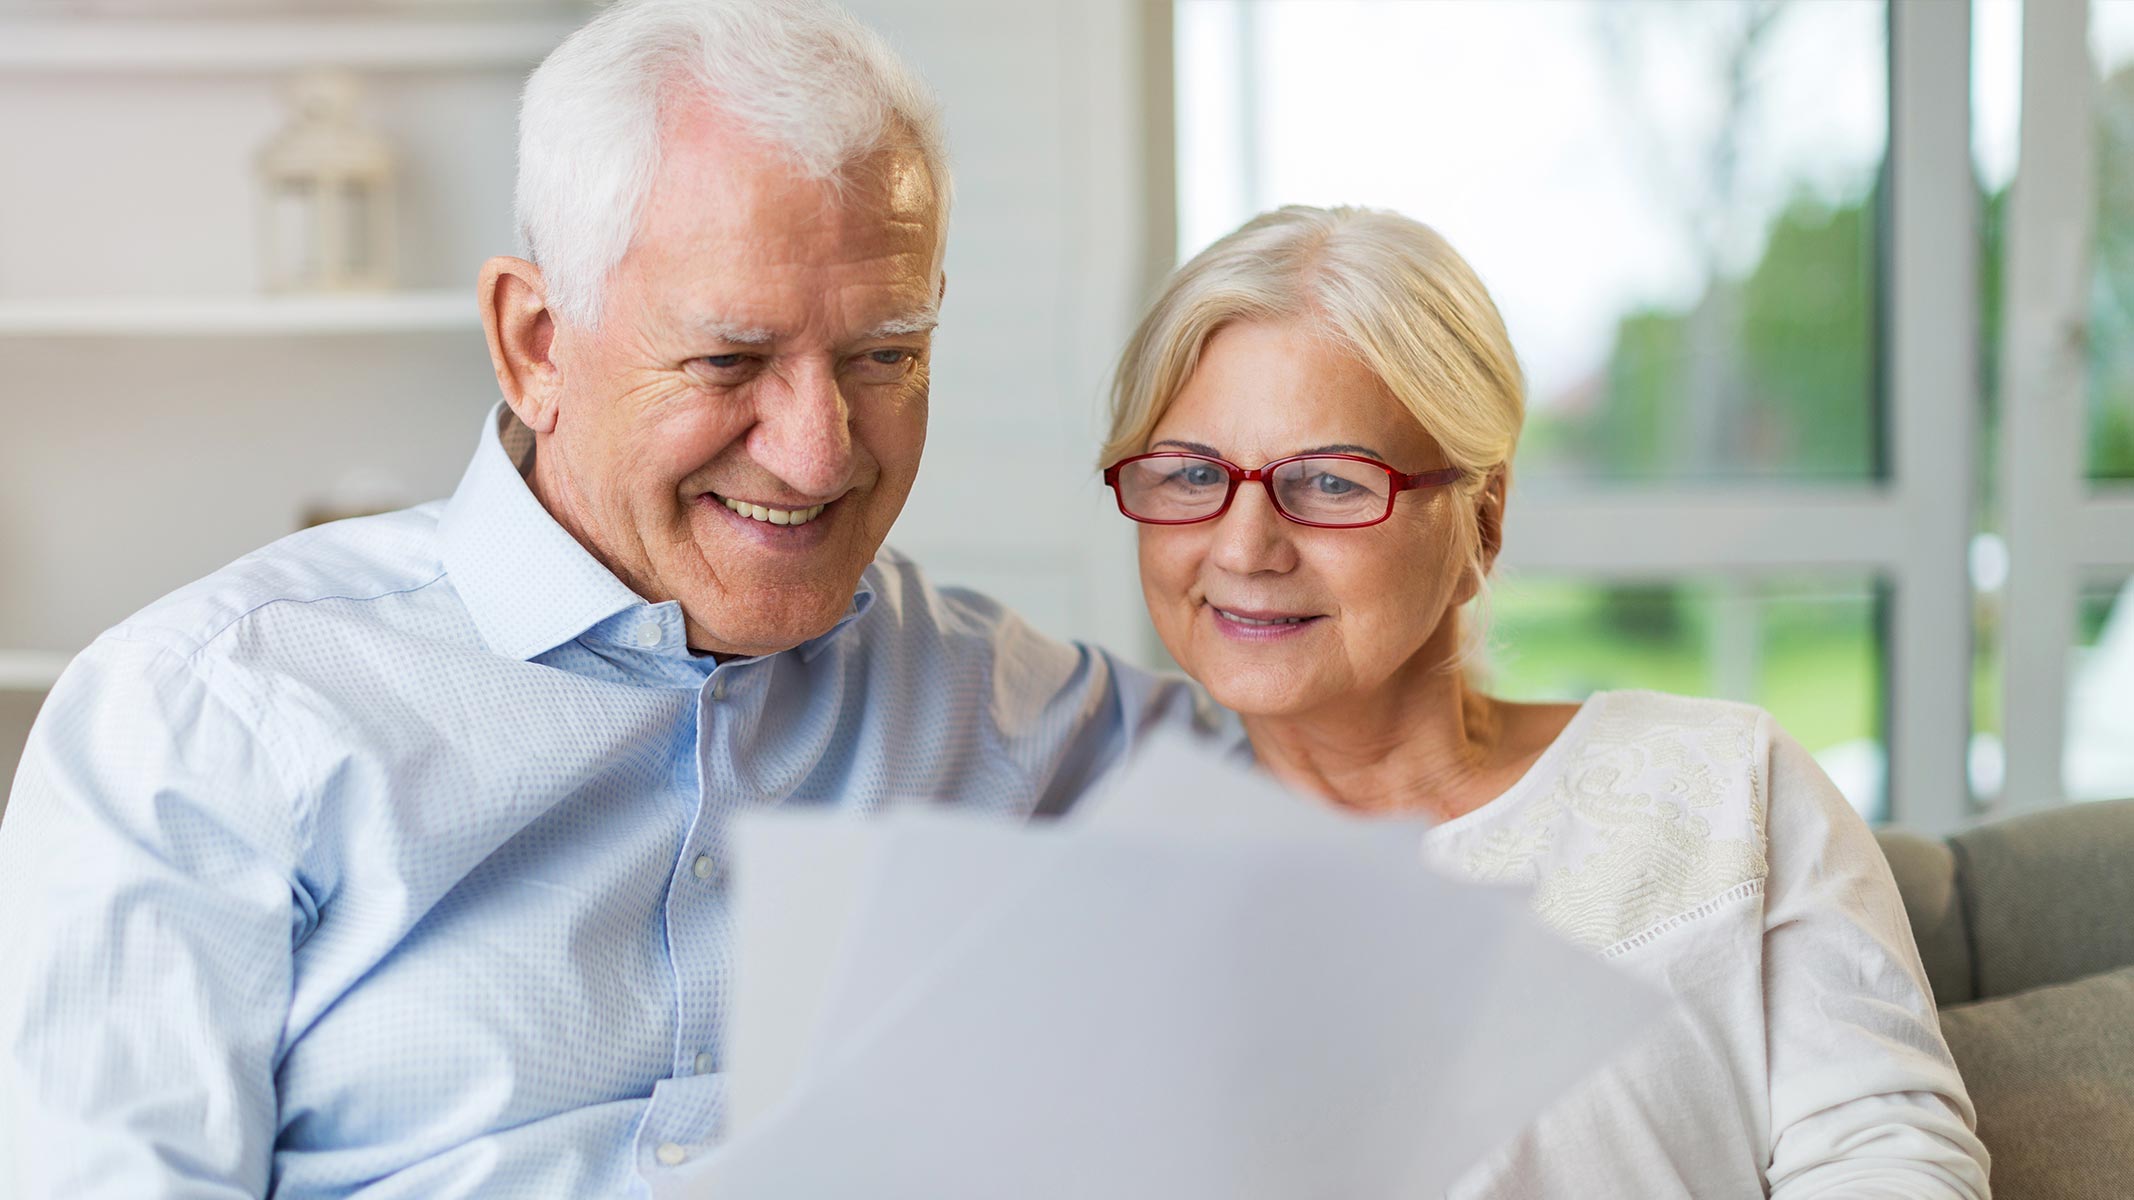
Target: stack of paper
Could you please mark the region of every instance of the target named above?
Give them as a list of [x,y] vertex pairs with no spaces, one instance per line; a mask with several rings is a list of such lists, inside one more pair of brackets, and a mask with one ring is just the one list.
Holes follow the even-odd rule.
[[1539,927],[1516,894],[1451,882],[1421,865],[1419,824],[1351,819],[1205,753],[1171,743],[1145,753],[1087,813],[1057,825],[1011,828],[922,811],[862,824],[825,816],[763,815],[739,831],[737,1000],[729,1028],[730,1104],[725,1145],[661,1179],[656,1194],[691,1200],[750,1198],[1236,1200],[1435,1195],[1661,1013],[1656,996]]

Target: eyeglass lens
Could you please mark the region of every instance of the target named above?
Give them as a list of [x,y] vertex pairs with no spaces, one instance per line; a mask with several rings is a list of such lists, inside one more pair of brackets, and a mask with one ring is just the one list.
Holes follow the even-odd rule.
[[[1390,508],[1392,491],[1386,471],[1372,464],[1338,458],[1303,458],[1279,466],[1272,480],[1276,505],[1283,513],[1301,520],[1327,525],[1366,524],[1385,518]],[[1221,508],[1229,493],[1230,477],[1219,464],[1191,458],[1150,458],[1124,464],[1119,474],[1119,494],[1129,515],[1159,521],[1188,521],[1210,517]]]

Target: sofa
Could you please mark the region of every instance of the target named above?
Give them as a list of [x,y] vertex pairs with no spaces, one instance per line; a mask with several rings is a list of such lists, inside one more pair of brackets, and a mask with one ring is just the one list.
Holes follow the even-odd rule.
[[2134,1198],[2134,800],[2071,805],[1981,825],[1943,841],[1892,828],[1877,835],[1898,884],[1940,1012],[1942,1029],[1977,1107],[1980,1137],[1992,1155],[1992,1191],[1997,1200]]

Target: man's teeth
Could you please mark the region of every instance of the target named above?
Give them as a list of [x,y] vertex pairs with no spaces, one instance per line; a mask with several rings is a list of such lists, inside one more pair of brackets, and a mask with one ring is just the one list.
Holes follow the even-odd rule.
[[817,505],[806,508],[792,510],[766,507],[728,498],[721,497],[723,504],[732,511],[757,521],[783,526],[805,524],[821,514],[826,505]]
[[1271,619],[1257,619],[1245,617],[1217,608],[1218,614],[1226,620],[1243,625],[1256,626],[1269,626],[1295,624],[1302,622],[1310,618],[1301,616],[1284,617]]

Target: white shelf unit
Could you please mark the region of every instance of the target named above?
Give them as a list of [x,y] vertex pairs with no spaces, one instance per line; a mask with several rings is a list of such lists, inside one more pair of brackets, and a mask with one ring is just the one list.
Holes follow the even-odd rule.
[[115,18],[0,18],[0,71],[228,73],[276,72],[312,66],[340,66],[367,71],[524,68],[534,64],[584,20],[585,12],[554,5],[532,13],[426,19],[421,17],[265,15],[245,18],[185,19]]
[[467,331],[481,328],[472,288],[370,294],[201,297],[98,298],[38,300],[0,300],[0,337],[220,337],[382,334]]
[[[509,246],[513,117],[524,75],[595,10],[590,0],[415,0],[330,15],[278,11],[158,14],[159,0],[123,0],[129,15],[82,12],[78,0],[0,3],[0,110],[36,115],[0,130],[0,410],[10,422],[0,448],[0,525],[33,520],[35,536],[9,539],[0,569],[0,792],[25,723],[78,647],[137,607],[281,535],[349,479],[387,479],[408,502],[449,493],[492,382],[470,267]],[[396,146],[404,206],[396,257],[413,269],[401,288],[379,293],[271,294],[256,287],[253,159],[257,147],[287,121],[286,80],[317,66],[346,67],[364,78],[365,120]],[[155,502],[134,508],[110,502],[108,480],[120,479]]]
[[0,694],[9,693],[41,694],[49,691],[73,656],[65,653],[28,650],[0,650]]

